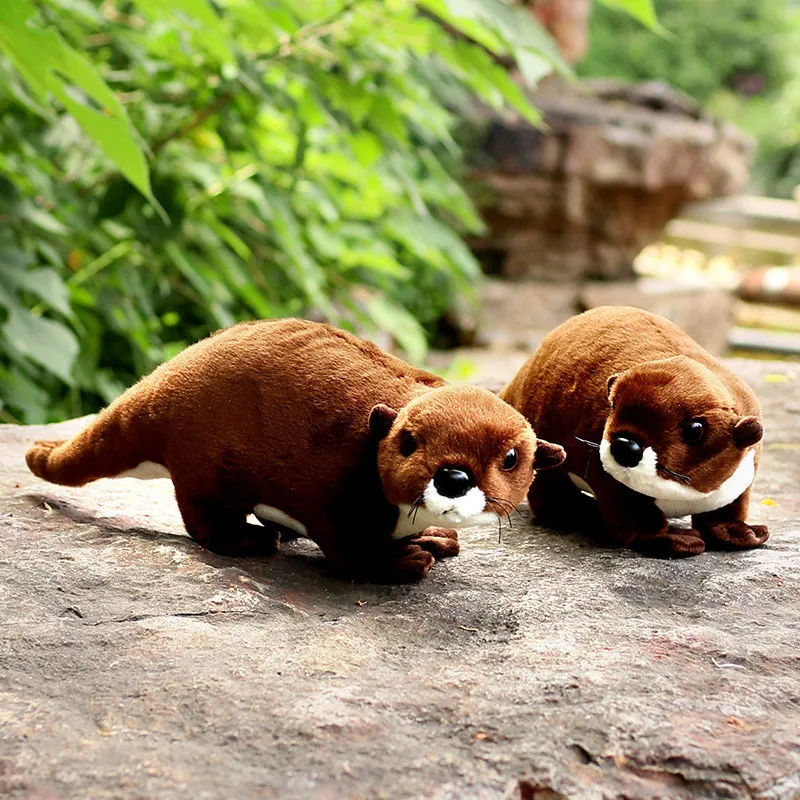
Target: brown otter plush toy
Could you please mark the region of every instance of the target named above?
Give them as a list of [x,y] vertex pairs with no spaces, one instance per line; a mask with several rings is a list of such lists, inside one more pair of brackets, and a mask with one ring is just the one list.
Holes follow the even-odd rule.
[[[540,435],[565,447],[568,455],[563,466],[542,476],[532,486],[528,497],[535,516],[544,523],[563,528],[595,522],[598,511],[613,542],[655,555],[680,556],[699,554],[707,548],[747,548],[759,546],[769,538],[767,528],[746,524],[750,492],[760,455],[762,432],[759,404],[748,386],[670,321],[637,308],[602,307],[574,317],[551,332],[501,396],[525,415]],[[692,529],[669,527],[668,519],[691,515]]]
[[[524,497],[537,469],[558,464],[565,458],[562,448],[538,441],[523,416],[488,391],[472,387],[451,387],[438,377],[391,356],[374,345],[328,325],[289,319],[240,324],[195,344],[148,375],[104,410],[88,428],[68,442],[38,442],[27,452],[27,464],[35,475],[56,483],[77,486],[106,476],[171,477],[187,532],[207,549],[223,555],[271,555],[277,548],[276,526],[313,539],[337,569],[359,579],[391,582],[417,580],[426,574],[436,556],[454,555],[460,550],[454,528],[511,512]],[[271,524],[267,528],[245,521],[250,513]]]

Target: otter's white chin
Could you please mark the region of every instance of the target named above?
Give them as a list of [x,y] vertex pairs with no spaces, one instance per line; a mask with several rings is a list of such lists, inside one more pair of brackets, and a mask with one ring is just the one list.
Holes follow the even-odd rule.
[[621,466],[610,453],[611,442],[605,439],[600,444],[600,459],[604,470],[615,479],[636,492],[654,498],[656,504],[668,518],[678,518],[689,515],[703,513],[724,507],[740,496],[752,484],[755,474],[755,451],[751,450],[744,455],[734,473],[716,489],[705,493],[671,479],[664,478],[657,474],[658,455],[652,447],[645,448],[641,462],[634,468]]
[[449,498],[440,494],[431,479],[423,493],[423,501],[416,509],[407,504],[400,504],[398,521],[392,538],[400,539],[417,534],[429,527],[459,528],[492,521],[496,518],[494,513],[484,511],[486,504],[486,496],[479,488],[473,487],[461,497]]

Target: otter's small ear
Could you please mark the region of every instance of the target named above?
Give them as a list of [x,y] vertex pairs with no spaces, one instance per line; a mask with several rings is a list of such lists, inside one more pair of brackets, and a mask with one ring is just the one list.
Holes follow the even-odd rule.
[[738,449],[744,449],[759,442],[763,436],[763,428],[759,420],[754,416],[746,416],[740,418],[733,427],[733,439],[735,444]]
[[548,442],[538,438],[534,457],[533,468],[536,470],[546,469],[558,466],[563,463],[566,457],[565,450],[559,445]]
[[610,376],[607,381],[607,396],[610,403],[610,397],[612,389],[614,385],[620,376],[620,373],[615,373]]
[[398,414],[398,412],[385,404],[378,404],[371,409],[369,419],[369,427],[371,432],[379,439],[385,438]]

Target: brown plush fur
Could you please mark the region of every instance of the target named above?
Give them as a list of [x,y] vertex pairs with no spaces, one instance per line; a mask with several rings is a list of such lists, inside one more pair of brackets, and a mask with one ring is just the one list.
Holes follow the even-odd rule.
[[[676,484],[705,493],[714,491],[742,467],[728,487],[747,480],[746,458],[758,463],[762,433],[759,404],[749,387],[669,320],[638,309],[622,307],[602,307],[574,317],[550,333],[501,396],[524,414],[539,435],[566,448],[567,462],[537,479],[528,496],[533,512],[542,522],[561,527],[597,523],[598,512],[613,542],[656,555],[692,555],[708,547],[734,548],[759,546],[769,537],[766,527],[746,525],[750,485],[722,507],[692,513],[692,530],[670,527],[664,513],[654,499],[658,490],[673,491]],[[648,495],[630,488],[604,469],[598,446],[605,438],[608,447],[619,437],[638,442],[642,449],[651,447],[656,474],[645,479],[660,487]],[[700,421],[705,428],[700,440],[692,444],[685,439],[692,421]],[[569,477],[570,472],[589,485],[597,503],[584,495]],[[608,467],[627,482],[629,473],[613,459]],[[674,484],[656,483],[659,478]]]
[[[401,503],[420,511],[422,494],[440,467],[455,466],[470,470],[487,499],[485,510],[505,515],[522,500],[534,476],[533,468],[563,461],[562,449],[537,442],[527,421],[516,411],[487,391],[471,387],[449,387],[442,379],[387,354],[374,345],[328,325],[291,319],[241,324],[195,344],[147,376],[104,410],[88,428],[68,442],[37,442],[27,453],[28,466],[36,475],[58,484],[79,485],[99,478],[117,476],[149,461],[168,469],[187,532],[206,548],[225,555],[272,554],[277,546],[275,528],[248,524],[245,519],[259,503],[276,508],[301,523],[335,567],[356,578],[398,582],[421,578],[431,566],[434,554],[453,555],[459,551],[455,530],[430,528],[412,538],[392,539]],[[503,470],[504,457],[514,447],[519,462],[512,470]],[[415,450],[409,453],[409,436],[414,436]]]

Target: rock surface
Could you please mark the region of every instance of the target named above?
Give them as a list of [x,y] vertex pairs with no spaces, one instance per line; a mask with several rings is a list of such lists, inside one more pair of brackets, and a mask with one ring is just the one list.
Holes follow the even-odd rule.
[[475,336],[475,344],[495,350],[523,350],[529,354],[533,352],[547,333],[574,315],[579,309],[580,284],[557,284],[535,281],[511,281],[487,278],[481,282],[479,290],[479,322]]
[[752,518],[770,523],[773,536],[762,550],[708,554],[684,561],[660,561],[596,547],[580,535],[557,535],[531,525],[524,510],[501,540],[493,527],[464,533],[462,556],[438,565],[420,585],[393,587],[348,584],[331,576],[313,546],[291,543],[270,561],[225,559],[206,553],[184,536],[168,482],[103,481],[78,490],[47,486],[25,472],[24,447],[35,438],[61,436],[80,427],[80,421],[44,428],[0,427],[0,592],[3,614],[0,638],[0,796],[11,798],[210,798],[502,800],[506,798],[673,800],[688,798],[800,798],[800,433],[800,377],[781,364],[735,362],[763,400],[767,429],[765,459],[757,481]]
[[487,266],[507,278],[561,281],[632,278],[634,259],[644,246],[660,239],[665,225],[690,201],[734,194],[746,184],[753,142],[731,124],[706,117],[691,99],[660,83],[633,84],[612,80],[589,81],[573,86],[556,75],[542,81],[532,99],[547,125],[546,131],[512,114],[501,115],[481,107],[467,115],[477,143],[473,149],[475,197],[488,227],[488,235],[470,243]]

